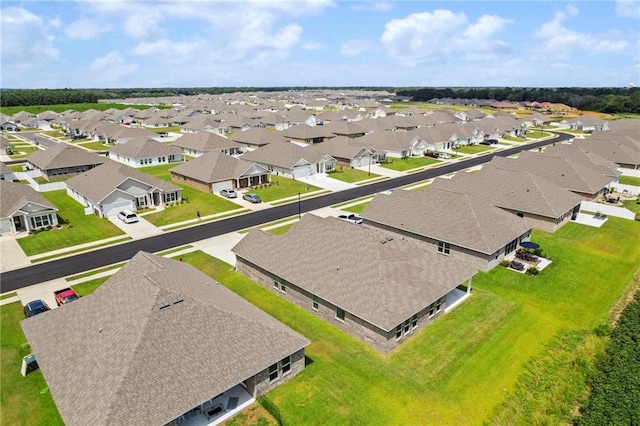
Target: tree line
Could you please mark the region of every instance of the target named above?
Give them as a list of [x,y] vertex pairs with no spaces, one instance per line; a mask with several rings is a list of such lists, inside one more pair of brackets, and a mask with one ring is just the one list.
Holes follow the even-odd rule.
[[531,102],[535,101],[542,102],[559,103],[582,110],[610,113],[640,113],[640,91],[637,87],[623,88],[514,88],[505,87],[501,88],[415,88],[398,90],[396,94],[410,97],[415,101],[428,101],[435,98],[492,99],[499,101],[524,102]]
[[589,381],[591,392],[589,398],[581,410],[581,415],[574,424],[578,426],[605,425],[640,425],[640,292],[637,292],[632,302],[624,309],[618,322],[610,337],[610,341],[605,352],[596,362],[596,370],[592,375]]
[[84,103],[95,103],[101,100],[150,97],[187,96],[202,94],[220,94],[237,92],[276,91],[314,89],[345,89],[371,91],[386,90],[401,96],[409,97],[415,101],[428,101],[435,98],[491,99],[499,101],[523,102],[530,101],[560,103],[583,110],[611,113],[633,113],[640,114],[640,90],[634,87],[628,88],[513,88],[506,87],[488,88],[431,88],[427,87],[405,88],[379,87],[326,87],[271,87],[267,88],[251,87],[172,88],[138,88],[104,89],[4,89],[0,90],[0,107]]

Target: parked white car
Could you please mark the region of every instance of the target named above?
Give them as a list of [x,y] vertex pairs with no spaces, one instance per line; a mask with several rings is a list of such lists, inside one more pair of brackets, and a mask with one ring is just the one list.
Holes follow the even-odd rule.
[[125,223],[134,223],[139,221],[139,220],[136,214],[130,210],[126,210],[119,212],[117,216],[121,220]]

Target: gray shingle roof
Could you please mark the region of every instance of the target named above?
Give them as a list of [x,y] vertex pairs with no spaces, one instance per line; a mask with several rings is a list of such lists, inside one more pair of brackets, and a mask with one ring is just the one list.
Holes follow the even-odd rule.
[[55,206],[48,201],[45,197],[28,185],[0,180],[0,217],[5,218],[10,216],[23,207],[29,204],[36,204],[48,209],[58,210]]
[[104,158],[95,153],[84,150],[65,143],[58,143],[44,150],[38,150],[26,157],[26,161],[32,164],[39,169],[44,170],[49,170],[59,168],[72,167],[88,165],[97,165],[105,162]]
[[231,156],[220,152],[209,152],[199,157],[170,169],[171,172],[207,183],[211,183],[240,178],[252,167],[259,167],[263,172],[263,174],[267,174],[268,170],[250,161],[237,158]]
[[114,161],[108,160],[103,164],[79,175],[75,176],[66,182],[67,187],[74,189],[92,201],[98,203],[117,188],[121,184],[129,178],[140,181],[150,186],[158,188],[165,192],[177,191],[181,188],[166,181],[144,173],[126,165],[118,163]]
[[[124,267],[104,283],[95,293],[58,309],[24,320],[21,324],[65,423],[71,425],[165,424],[185,412],[261,371],[277,361],[305,347],[310,342],[188,264],[140,252]],[[163,303],[168,303],[167,307],[160,309]]]
[[141,138],[135,138],[125,143],[117,144],[109,150],[110,153],[114,153],[131,158],[144,158],[162,156],[177,155],[181,152],[179,148],[170,146],[152,139],[143,137]]
[[[438,254],[432,245],[389,232],[361,225],[356,225],[333,218],[320,218],[311,214],[307,214],[284,235],[275,236],[260,230],[252,230],[232,249],[235,254],[377,326],[388,331],[430,304],[472,276],[477,270],[469,265]],[[318,241],[341,241],[328,249],[319,248]]]
[[474,195],[493,205],[506,209],[528,213],[556,219],[580,204],[582,198],[577,195],[527,171],[518,171],[484,166],[479,173],[457,173],[453,179],[436,179],[430,187],[452,190]]
[[260,128],[252,128],[247,130],[233,133],[229,138],[238,143],[250,145],[261,146],[271,143],[286,142],[286,140],[280,132],[275,132]]
[[262,164],[272,165],[285,168],[292,168],[302,160],[312,164],[318,163],[322,160],[324,155],[316,150],[307,148],[291,143],[273,143],[247,153],[242,156],[243,159]]
[[213,133],[201,131],[201,132],[190,134],[186,134],[176,139],[172,144],[174,146],[193,150],[203,152],[239,147],[244,146],[237,142],[215,134]]
[[482,253],[491,255],[532,228],[532,223],[491,205],[487,201],[462,192],[431,187],[424,190],[415,192],[399,190],[389,195],[383,194],[377,195],[362,213],[362,217],[368,220],[463,247]]

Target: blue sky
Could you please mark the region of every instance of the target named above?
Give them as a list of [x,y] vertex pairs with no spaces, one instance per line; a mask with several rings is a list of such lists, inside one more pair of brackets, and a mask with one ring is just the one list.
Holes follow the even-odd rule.
[[207,0],[135,1],[103,0],[81,1],[1,1],[1,88],[72,88],[282,86],[434,86],[619,87],[640,83],[640,0],[580,1],[385,1],[221,1]]

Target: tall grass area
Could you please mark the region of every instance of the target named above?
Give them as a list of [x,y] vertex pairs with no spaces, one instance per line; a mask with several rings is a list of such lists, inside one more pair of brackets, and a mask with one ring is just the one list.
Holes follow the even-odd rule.
[[[531,277],[500,268],[475,276],[473,298],[410,338],[388,356],[384,356],[305,311],[232,271],[230,266],[199,252],[187,254],[182,257],[311,340],[306,354],[313,361],[299,377],[271,392],[268,397],[278,406],[286,424],[479,424],[487,422],[498,424],[520,424],[570,422],[572,409],[586,390],[585,378],[595,354],[603,349],[591,330],[607,321],[609,311],[633,279],[633,274],[640,266],[640,226],[635,222],[612,218],[600,229],[569,223],[554,234],[535,232],[533,237],[555,261],[539,275]],[[538,374],[542,376],[549,392],[530,392]]]

